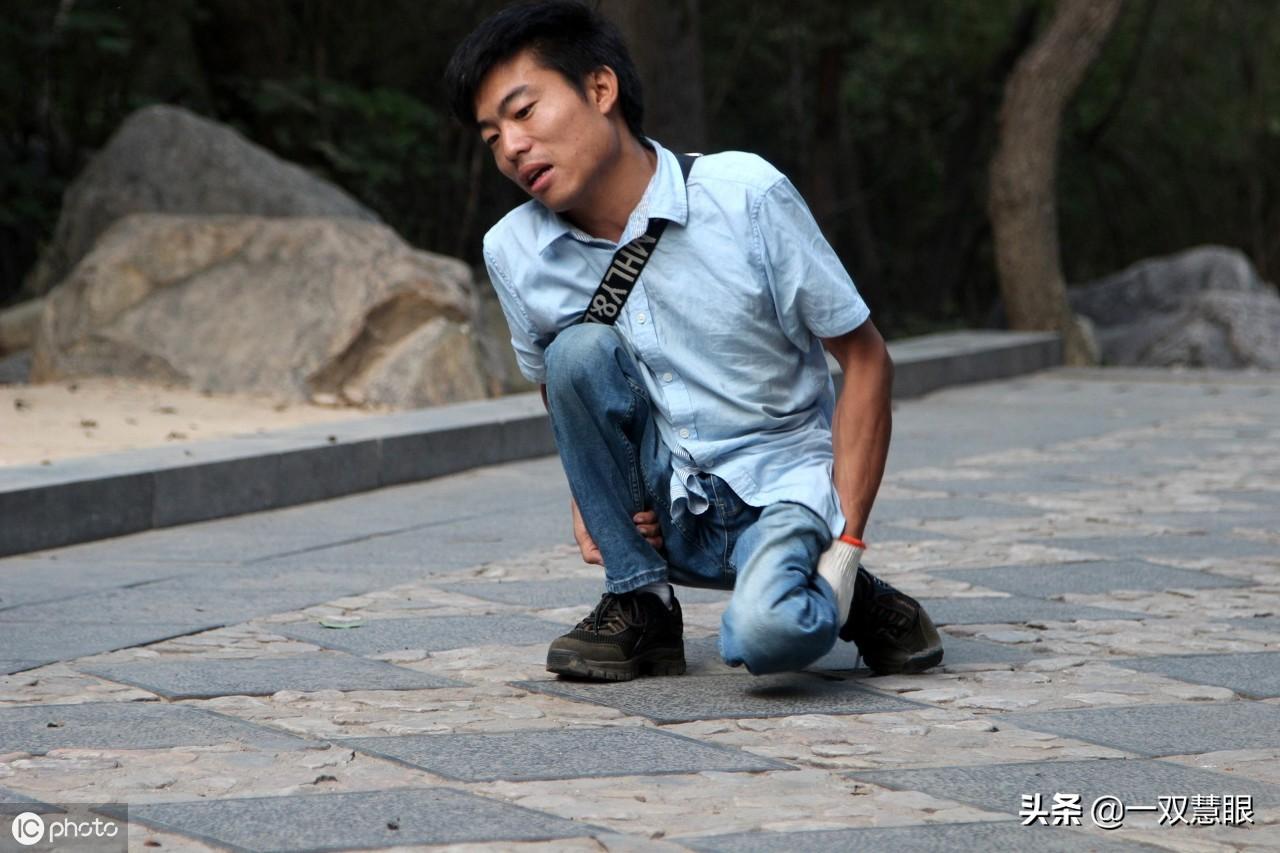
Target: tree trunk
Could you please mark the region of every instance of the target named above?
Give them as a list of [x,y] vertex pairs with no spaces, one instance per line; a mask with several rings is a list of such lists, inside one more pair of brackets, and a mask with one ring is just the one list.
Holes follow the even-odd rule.
[[1025,330],[1057,330],[1063,334],[1066,359],[1069,364],[1088,364],[1095,360],[1089,340],[1068,306],[1061,263],[1057,224],[1055,179],[1058,143],[1063,111],[1096,56],[1118,15],[1123,0],[1059,0],[1052,22],[1014,67],[1007,83],[999,118],[999,136],[990,171],[989,208],[1000,287],[1011,328]]
[[703,152],[707,141],[700,36],[700,0],[649,0],[643,3],[632,0],[602,0],[599,10],[620,27],[642,80],[645,106],[644,132],[675,151]]

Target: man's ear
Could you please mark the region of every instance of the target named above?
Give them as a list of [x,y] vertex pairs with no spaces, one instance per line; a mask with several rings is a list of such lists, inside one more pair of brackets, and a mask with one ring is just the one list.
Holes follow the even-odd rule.
[[619,95],[618,79],[612,68],[606,65],[596,69],[588,74],[586,78],[586,93],[588,102],[593,106],[603,115],[608,115],[617,103]]

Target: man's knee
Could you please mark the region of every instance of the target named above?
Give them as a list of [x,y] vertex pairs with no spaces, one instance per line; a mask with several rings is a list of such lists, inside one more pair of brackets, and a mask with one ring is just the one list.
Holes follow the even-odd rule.
[[809,594],[799,589],[791,594],[796,599],[788,602],[731,602],[724,616],[724,631],[732,636],[732,649],[726,649],[730,657],[740,660],[750,672],[757,675],[801,669],[826,653],[835,644],[837,625],[814,609],[817,603],[809,600]]
[[562,330],[545,351],[548,390],[573,384],[581,378],[598,375],[604,366],[612,361],[621,342],[620,336],[613,327],[595,323],[580,323]]

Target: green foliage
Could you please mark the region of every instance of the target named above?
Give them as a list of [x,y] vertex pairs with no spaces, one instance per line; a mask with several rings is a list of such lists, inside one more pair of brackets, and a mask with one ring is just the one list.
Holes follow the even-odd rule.
[[[872,304],[880,327],[896,330],[957,321],[982,322],[996,291],[988,260],[984,263],[986,168],[994,141],[994,120],[1017,27],[1025,3],[1018,0],[989,0],[960,3],[808,2],[800,16],[783,4],[762,4],[747,17],[735,13],[738,4],[719,0],[704,4],[704,12],[723,23],[744,47],[736,62],[721,64],[709,53],[707,79],[728,92],[722,109],[710,118],[717,135],[711,148],[741,147],[760,152],[780,166],[806,192],[823,180],[836,183],[837,203],[819,216],[821,224]],[[820,97],[806,59],[831,45],[843,53],[839,103],[839,162],[856,164],[839,175],[814,175],[812,167],[817,140],[810,120]],[[762,89],[760,80],[785,81]]]
[[157,45],[180,46],[175,40],[185,32],[196,10],[193,0],[135,0],[126,4],[89,0],[63,3],[45,2],[9,2],[0,19],[0,164],[0,305],[16,297],[23,278],[35,261],[39,246],[49,238],[56,222],[63,191],[93,149],[97,148],[129,111],[151,100],[178,100],[196,78],[165,68],[159,75]]
[[[366,90],[334,81],[297,78],[287,81],[252,81],[248,96],[259,123],[268,123],[283,155],[294,160],[316,161],[342,184],[359,188],[362,201],[376,208],[387,208],[395,201],[397,189],[407,183],[430,182],[436,175],[441,157],[440,138],[445,123],[435,110],[403,91],[381,88]],[[317,126],[325,129],[325,133],[312,133]]]
[[1275,129],[1280,112],[1280,6],[1258,0],[1180,0],[1175,4],[1139,0],[1127,6],[1104,52],[1092,70],[1072,108],[1063,141],[1059,203],[1065,267],[1069,280],[1087,280],[1138,258],[1211,242],[1237,246],[1250,254],[1265,278],[1280,279],[1280,147]]

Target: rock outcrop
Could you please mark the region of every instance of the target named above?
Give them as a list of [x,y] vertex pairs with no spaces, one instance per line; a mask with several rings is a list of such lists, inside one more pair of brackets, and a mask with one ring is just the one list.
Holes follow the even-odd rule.
[[91,250],[100,235],[120,218],[134,213],[231,214],[262,216],[315,216],[348,217],[371,222],[380,221],[376,215],[339,188],[279,158],[227,126],[202,118],[179,107],[156,105],[132,113],[66,191],[53,239],[28,280],[28,289],[39,295],[53,288]]
[[29,349],[33,344],[38,323],[43,307],[42,300],[28,300],[0,311],[0,356]]
[[1223,247],[1201,247],[1166,257],[1144,260],[1103,279],[1068,291],[1072,309],[1091,320],[1104,363],[1123,365],[1280,369],[1280,297],[1273,286],[1262,281],[1244,253]]
[[486,383],[471,330],[470,271],[463,262],[413,249],[386,226],[356,219],[223,216],[179,216],[144,214],[125,217],[112,226],[46,301],[37,336],[32,371],[33,382],[83,375],[114,375],[174,383],[212,392],[256,392],[294,400],[329,396],[349,403],[405,407],[486,397]]

